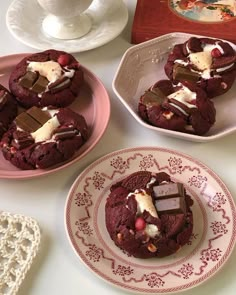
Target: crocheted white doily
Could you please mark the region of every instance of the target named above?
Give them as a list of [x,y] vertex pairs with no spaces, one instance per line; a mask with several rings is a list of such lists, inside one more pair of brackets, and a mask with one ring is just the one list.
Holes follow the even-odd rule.
[[39,248],[40,240],[41,236],[39,227],[37,223],[34,219],[22,215],[0,212],[0,295],[14,295],[18,291],[19,287],[31,265],[34,258]]

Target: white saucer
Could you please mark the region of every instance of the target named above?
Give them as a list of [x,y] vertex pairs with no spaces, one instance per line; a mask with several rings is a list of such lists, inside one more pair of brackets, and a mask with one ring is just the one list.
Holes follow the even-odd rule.
[[51,48],[59,50],[64,50],[71,53],[76,52],[80,52],[92,49],[98,47],[107,43],[119,35],[127,24],[128,18],[128,11],[126,6],[122,0],[118,0],[114,1],[110,0],[94,0],[93,2],[86,12],[86,13],[92,20],[92,27],[89,33],[80,38],[71,40],[62,40],[51,37],[43,32],[42,26],[42,22],[47,13],[41,8],[36,0],[14,0],[7,11],[6,20],[7,27],[14,37],[23,43],[31,47],[41,50],[45,50]]

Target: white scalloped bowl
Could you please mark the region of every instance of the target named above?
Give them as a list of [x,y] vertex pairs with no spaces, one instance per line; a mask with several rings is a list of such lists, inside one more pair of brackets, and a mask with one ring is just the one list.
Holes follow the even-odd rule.
[[[138,104],[140,96],[154,83],[162,79],[168,79],[163,69],[169,53],[175,44],[182,43],[194,35],[183,33],[170,33],[143,43],[133,46],[126,51],[121,61],[114,78],[112,86],[115,93],[127,109],[138,122],[143,126],[164,135],[170,136],[187,140],[199,142],[206,142],[214,140],[230,134],[236,131],[236,121],[235,117],[236,113],[236,82],[233,86],[226,94],[217,97],[213,99],[216,109],[216,122],[212,128],[203,136],[194,135],[160,128],[150,125],[141,119],[138,113]],[[234,49],[236,50],[236,45],[229,42]]]

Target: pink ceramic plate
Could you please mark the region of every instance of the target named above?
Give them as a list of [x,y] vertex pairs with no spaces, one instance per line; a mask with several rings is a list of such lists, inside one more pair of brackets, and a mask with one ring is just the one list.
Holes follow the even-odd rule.
[[[102,83],[94,74],[84,67],[83,68],[85,75],[85,84],[78,97],[74,103],[70,107],[84,116],[90,129],[90,136],[88,140],[80,149],[73,158],[68,161],[49,169],[26,170],[26,171],[19,170],[4,159],[2,154],[0,151],[0,178],[17,178],[19,179],[36,177],[52,173],[73,164],[87,154],[98,142],[102,136],[107,126],[110,115],[110,102],[108,94]],[[0,83],[8,88],[8,80],[10,73],[16,64],[22,59],[29,54],[20,54],[14,55],[0,57]]]
[[[108,282],[124,289],[138,293],[153,294],[178,292],[195,287],[213,276],[223,265],[229,257],[233,249],[236,239],[236,209],[232,197],[224,184],[215,173],[203,164],[187,155],[172,150],[150,147],[139,147],[114,152],[98,160],[88,167],[77,179],[69,192],[65,208],[65,223],[69,239],[73,249],[85,264],[96,274]],[[183,182],[188,192],[194,198],[193,212],[195,223],[192,237],[188,243],[176,254],[166,258],[145,260],[129,257],[118,248],[114,244],[110,238],[105,225],[104,208],[111,184],[138,170],[165,171],[175,180]]]

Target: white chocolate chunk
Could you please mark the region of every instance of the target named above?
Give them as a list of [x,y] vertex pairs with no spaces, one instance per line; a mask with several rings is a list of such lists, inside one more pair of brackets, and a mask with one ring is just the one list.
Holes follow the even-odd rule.
[[174,114],[174,113],[170,111],[168,112],[164,112],[163,115],[167,120],[170,120]]
[[160,232],[157,226],[153,224],[146,224],[145,231],[147,235],[153,238],[158,235],[160,234]]
[[59,63],[58,63],[54,61],[48,61],[44,62],[31,62],[29,63],[27,68],[29,71],[38,72],[39,72],[40,75],[46,77],[50,83],[54,82],[59,79],[62,75],[62,69]]
[[53,131],[58,127],[60,126],[60,124],[57,118],[57,116],[55,116],[50,119],[41,127],[37,130],[35,132],[31,133],[31,135],[34,139],[36,143],[38,142],[50,140],[52,136]]
[[196,66],[199,70],[203,71],[211,68],[212,60],[211,52],[207,51],[201,51],[203,52],[198,52],[189,54],[189,58],[192,64]]

